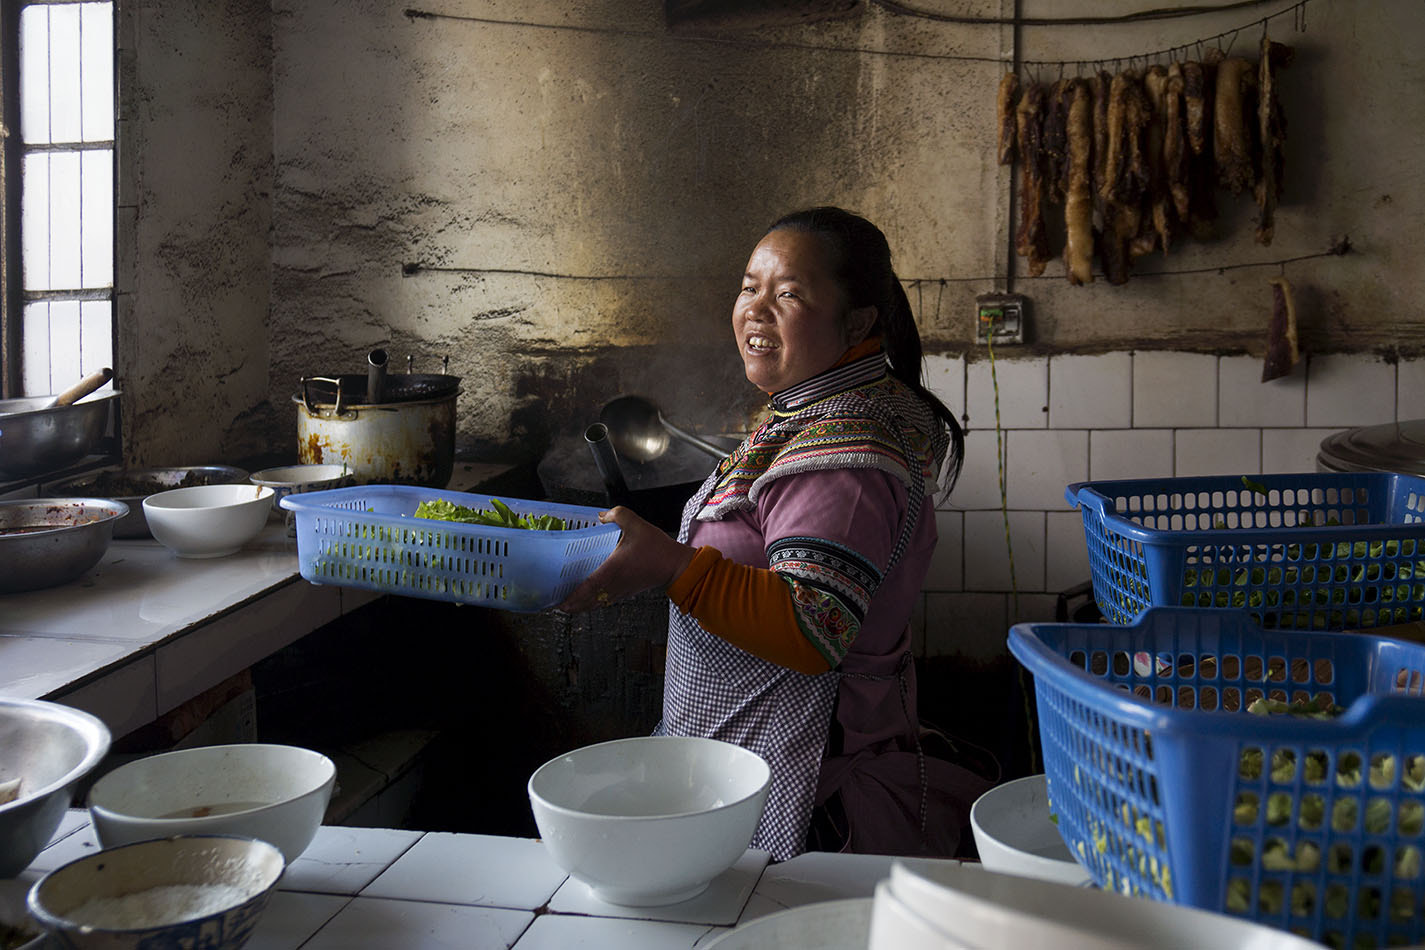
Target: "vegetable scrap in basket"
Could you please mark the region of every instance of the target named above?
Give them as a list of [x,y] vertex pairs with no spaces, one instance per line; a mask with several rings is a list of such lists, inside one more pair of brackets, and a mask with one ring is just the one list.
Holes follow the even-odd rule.
[[458,505],[443,499],[436,499],[420,502],[414,514],[418,518],[531,530],[566,530],[565,520],[553,515],[518,515],[506,504],[497,498],[491,498],[492,512]]

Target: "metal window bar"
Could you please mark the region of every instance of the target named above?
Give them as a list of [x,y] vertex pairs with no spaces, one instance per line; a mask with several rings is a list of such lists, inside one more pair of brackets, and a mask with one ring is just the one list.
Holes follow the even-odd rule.
[[9,133],[5,166],[6,214],[0,228],[6,252],[3,325],[0,329],[0,396],[55,393],[87,373],[114,363],[115,313],[113,288],[116,254],[116,104],[115,7],[113,0],[3,0],[4,58],[0,80],[4,82],[5,126]]

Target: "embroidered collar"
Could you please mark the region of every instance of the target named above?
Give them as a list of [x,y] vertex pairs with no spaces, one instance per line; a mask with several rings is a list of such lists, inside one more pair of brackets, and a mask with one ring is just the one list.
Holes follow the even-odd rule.
[[883,351],[879,349],[869,355],[853,361],[835,366],[822,373],[773,395],[771,401],[771,409],[778,417],[791,415],[813,402],[880,379],[887,374],[887,362]]

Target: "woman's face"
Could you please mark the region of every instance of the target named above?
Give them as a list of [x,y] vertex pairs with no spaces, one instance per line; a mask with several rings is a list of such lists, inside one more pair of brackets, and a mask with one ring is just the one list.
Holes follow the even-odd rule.
[[784,228],[767,234],[752,252],[733,311],[733,328],[748,380],[765,392],[777,393],[832,367],[851,345],[844,328],[845,295],[831,273],[828,251],[817,234]]

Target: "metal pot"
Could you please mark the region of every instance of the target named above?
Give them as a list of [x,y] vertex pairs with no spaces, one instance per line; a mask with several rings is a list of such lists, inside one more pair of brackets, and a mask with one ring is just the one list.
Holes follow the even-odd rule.
[[56,471],[74,463],[93,453],[104,435],[110,416],[111,403],[120,395],[115,391],[83,399],[70,405],[54,405],[55,396],[45,396],[0,400],[0,480],[29,478]]
[[1322,440],[1316,462],[1319,472],[1388,472],[1425,476],[1425,418],[1350,429],[1329,436]]
[[[373,374],[302,378],[300,391],[292,397],[298,412],[298,461],[304,464],[346,463],[359,483],[389,483],[444,487],[453,475],[456,407],[460,378],[441,374]],[[371,362],[384,370],[385,354],[375,350]],[[379,401],[369,399],[368,392],[378,393]]]
[[128,507],[120,501],[91,498],[47,498],[0,502],[0,594],[57,586],[76,579],[100,560],[111,542],[114,523],[128,513]]

